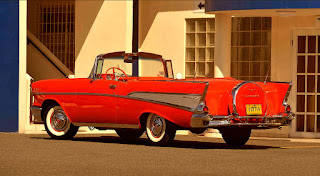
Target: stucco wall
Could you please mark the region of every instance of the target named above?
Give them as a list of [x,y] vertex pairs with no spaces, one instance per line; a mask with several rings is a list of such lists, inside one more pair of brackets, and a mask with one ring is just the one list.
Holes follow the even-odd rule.
[[139,37],[139,41],[140,51],[149,52],[153,52],[161,55],[166,59],[172,60],[173,66],[174,74],[180,73],[184,74],[185,48],[186,18],[214,18],[214,15],[210,14],[210,15],[203,13],[198,13],[194,11],[194,5],[193,1],[140,1],[140,12],[139,26],[140,30]]
[[76,1],[75,8],[75,44],[76,42],[75,50],[76,54],[75,71],[75,77],[87,77],[89,74],[93,65],[95,57],[100,54],[105,53],[117,51],[122,51],[126,50],[126,40],[131,41],[131,35],[130,38],[126,37],[126,31],[131,29],[126,26],[127,15],[127,11],[126,11],[129,1],[112,1],[96,0],[94,1]]

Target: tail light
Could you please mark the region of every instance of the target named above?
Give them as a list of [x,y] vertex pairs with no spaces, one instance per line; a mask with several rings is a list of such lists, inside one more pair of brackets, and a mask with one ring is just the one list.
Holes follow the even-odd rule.
[[285,110],[286,113],[291,112],[291,106],[290,105],[286,105]]
[[196,111],[200,113],[207,114],[209,113],[209,109],[208,106],[206,106],[204,102],[203,102],[199,103],[200,104],[196,107]]

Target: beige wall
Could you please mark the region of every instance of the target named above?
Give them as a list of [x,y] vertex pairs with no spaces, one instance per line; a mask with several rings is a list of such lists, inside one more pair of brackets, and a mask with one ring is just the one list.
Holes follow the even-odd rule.
[[126,36],[127,30],[132,29],[127,27],[127,15],[132,19],[132,14],[127,14],[127,8],[133,2],[129,1],[114,1],[94,0],[89,1],[76,1],[75,8],[75,36],[76,50],[75,77],[88,77],[94,62],[95,57],[100,54],[105,53],[119,51],[125,51],[128,44],[131,45],[131,36]]
[[47,79],[52,79],[65,78],[63,74],[59,72],[55,66],[49,61],[30,43],[30,44],[27,45],[27,60],[28,58],[27,67],[27,72],[34,80],[35,81]]
[[161,55],[166,59],[172,60],[173,66],[174,74],[180,73],[184,74],[185,48],[185,41],[186,25],[185,18],[214,18],[214,15],[210,14],[210,15],[203,13],[195,13],[193,10],[194,6],[193,1],[140,1],[140,10],[139,29],[140,27],[139,39],[140,51],[147,52],[153,52]]

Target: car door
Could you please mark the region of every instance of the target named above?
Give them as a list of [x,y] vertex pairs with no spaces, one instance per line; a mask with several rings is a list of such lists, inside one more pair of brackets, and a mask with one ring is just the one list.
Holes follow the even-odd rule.
[[116,123],[116,112],[115,107],[116,103],[115,90],[116,92],[118,82],[113,80],[100,79],[96,80],[89,79],[85,79],[83,84],[78,89],[78,95],[76,100],[78,109],[77,114],[77,123]]

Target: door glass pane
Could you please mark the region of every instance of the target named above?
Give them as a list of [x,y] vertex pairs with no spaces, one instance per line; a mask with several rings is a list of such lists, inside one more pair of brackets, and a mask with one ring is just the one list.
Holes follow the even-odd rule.
[[317,119],[317,131],[315,132],[320,132],[320,116],[318,114]]
[[307,115],[307,132],[314,132],[315,131],[314,128],[315,120],[315,116],[313,115]]
[[316,36],[308,36],[308,53],[315,53],[316,51]]
[[297,124],[297,131],[302,132],[304,131],[304,115],[297,115],[297,122],[296,120]]
[[298,75],[297,78],[297,92],[305,92],[305,76],[303,75]]
[[315,56],[308,56],[308,61],[307,65],[308,69],[307,67],[308,73],[315,73],[315,67],[316,65],[315,60]]
[[305,46],[306,48],[305,44],[306,46],[306,36],[298,36],[298,53],[305,53],[306,49]]
[[297,98],[297,112],[305,112],[305,96],[303,95],[298,95]]
[[315,76],[313,75],[308,75],[307,78],[307,91],[310,92],[315,92]]
[[305,56],[298,56],[297,67],[297,73],[305,73]]
[[315,96],[313,95],[307,95],[307,112],[315,112]]

